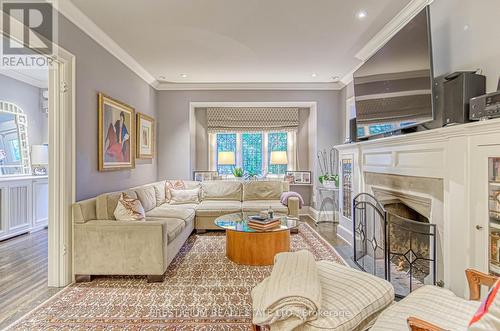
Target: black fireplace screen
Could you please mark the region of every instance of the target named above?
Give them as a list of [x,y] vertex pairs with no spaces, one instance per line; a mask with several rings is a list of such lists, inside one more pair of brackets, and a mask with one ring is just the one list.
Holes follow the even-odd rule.
[[393,284],[397,297],[403,297],[424,284],[436,284],[436,228],[434,224],[413,220],[388,212],[380,202],[372,195],[365,193],[360,193],[353,200],[353,246],[354,250],[353,261],[364,271],[385,279]]

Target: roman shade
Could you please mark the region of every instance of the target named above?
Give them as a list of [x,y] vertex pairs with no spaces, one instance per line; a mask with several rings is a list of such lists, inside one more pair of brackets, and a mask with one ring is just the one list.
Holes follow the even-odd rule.
[[298,108],[278,107],[218,107],[214,108],[207,108],[207,128],[209,133],[222,132],[252,132],[275,131],[297,131],[299,120],[299,113]]

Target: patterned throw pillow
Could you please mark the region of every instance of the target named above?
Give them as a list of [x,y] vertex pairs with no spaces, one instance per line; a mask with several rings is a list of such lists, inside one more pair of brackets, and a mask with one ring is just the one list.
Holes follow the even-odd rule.
[[500,330],[500,280],[495,283],[495,285],[491,289],[486,298],[481,305],[469,324],[468,331],[485,331]]
[[186,189],[186,187],[184,181],[180,180],[167,180],[166,183],[165,188],[166,186],[165,196],[167,204],[168,203],[170,203],[171,199],[171,194],[170,190],[173,189],[178,190],[182,190]]
[[145,212],[143,207],[139,199],[135,199],[130,197],[126,194],[122,193],[119,199],[116,207],[114,213],[116,220],[123,221],[132,221],[145,220]]

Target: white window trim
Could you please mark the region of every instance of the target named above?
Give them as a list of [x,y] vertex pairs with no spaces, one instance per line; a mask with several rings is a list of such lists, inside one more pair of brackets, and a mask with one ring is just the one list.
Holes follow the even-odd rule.
[[[297,153],[296,132],[287,132],[287,152],[288,160],[287,171],[292,171],[296,169],[297,159]],[[217,141],[216,137],[217,133],[208,133],[209,149],[209,171],[217,171]],[[267,178],[278,178],[284,175],[272,174],[268,174],[268,133],[274,133],[275,131],[271,132],[254,132],[263,134],[262,149],[262,172],[267,174]],[[235,167],[243,167],[242,161],[242,133],[230,132],[226,132],[229,133],[236,134],[236,163]]]

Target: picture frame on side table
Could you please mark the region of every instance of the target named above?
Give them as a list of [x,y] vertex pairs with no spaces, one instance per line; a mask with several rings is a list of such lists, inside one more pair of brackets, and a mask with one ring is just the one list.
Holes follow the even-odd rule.
[[217,171],[193,171],[193,180],[195,181],[199,181],[201,182],[209,180],[215,180],[219,179],[219,176]]
[[136,146],[135,123],[135,109],[128,105],[112,98],[102,93],[98,93],[98,171],[110,171],[131,169],[135,168],[135,150]]
[[155,120],[151,117],[142,113],[137,113],[137,158],[142,159],[152,159],[154,156],[156,140],[155,131]]
[[311,177],[312,179],[311,171],[287,171],[286,173],[286,177],[290,184],[304,185],[308,185],[311,184]]

